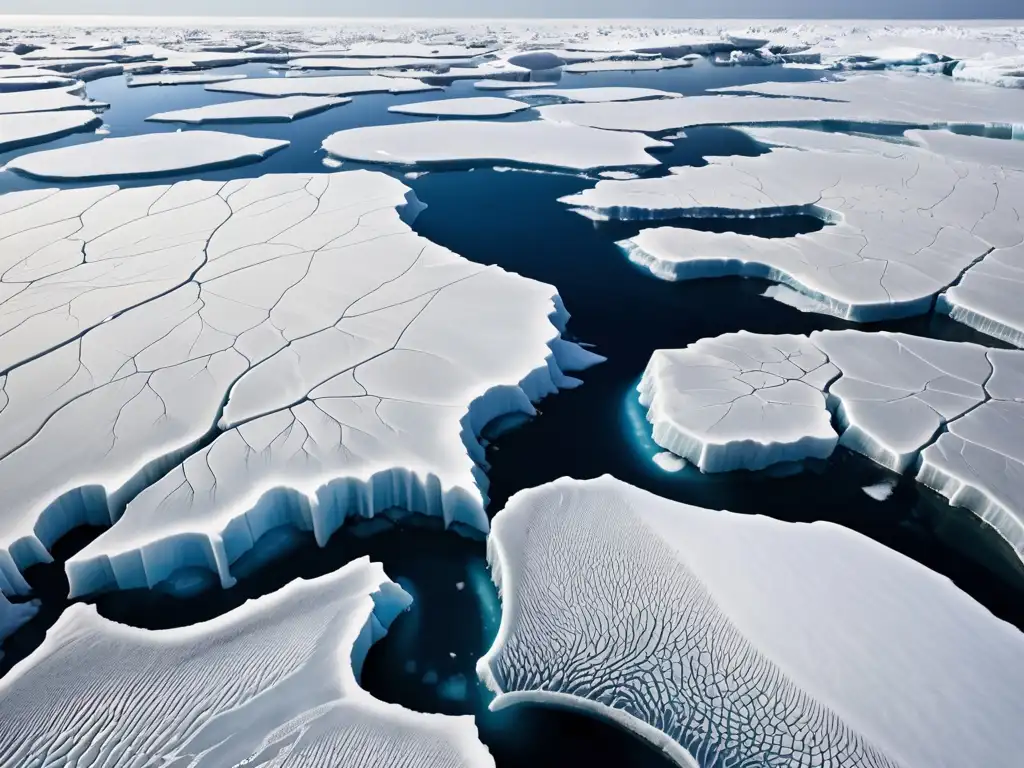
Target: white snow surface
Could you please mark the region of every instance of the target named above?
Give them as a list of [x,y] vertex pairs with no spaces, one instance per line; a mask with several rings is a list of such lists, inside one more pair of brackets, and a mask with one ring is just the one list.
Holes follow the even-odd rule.
[[366,162],[410,165],[415,164],[512,162],[529,165],[584,170],[609,167],[642,167],[660,164],[646,150],[668,144],[637,133],[604,131],[540,121],[497,123],[452,120],[363,127],[339,131],[324,140],[323,147],[328,153],[339,158]]
[[226,82],[246,78],[244,74],[218,74],[206,72],[195,73],[187,72],[165,72],[152,74],[141,74],[128,77],[126,83],[128,87],[163,86],[198,84],[208,84]]
[[303,96],[299,95],[276,98],[256,98],[208,105],[199,107],[155,114],[145,119],[155,122],[177,122],[197,125],[215,123],[260,122],[288,122],[321,112],[351,102],[350,98]]
[[[683,349],[655,351],[638,388],[656,443],[707,472],[762,469],[776,463],[829,457],[837,442],[900,474],[921,464],[917,478],[988,521],[1024,559],[1024,452],[1015,446],[1024,421],[1024,351],[995,350],[969,343],[949,342],[889,332],[822,331],[808,337],[763,335],[741,332],[699,341]],[[979,446],[976,459],[956,452],[965,440]]]
[[538,97],[553,98],[572,103],[615,102],[625,102],[651,99],[674,98],[681,98],[680,94],[658,89],[635,87],[581,87],[579,88],[553,88],[531,89],[518,93],[514,92],[508,95],[514,98],[519,97]]
[[48,141],[78,131],[100,126],[103,121],[99,116],[89,110],[70,110],[58,112],[38,112],[7,114],[0,114],[0,153],[18,147]]
[[942,127],[952,123],[1024,125],[1024,91],[1011,90],[995,92],[987,88],[958,83],[947,77],[932,77],[898,73],[852,74],[837,82],[771,82],[717,89],[706,95],[687,97],[681,100],[660,100],[624,103],[550,105],[538,110],[544,119],[608,129],[659,132],[703,125],[837,121],[902,123],[909,126]]
[[372,58],[350,57],[318,57],[302,57],[289,60],[288,65],[294,69],[309,70],[370,70],[420,68],[442,71],[451,67],[464,65],[468,62],[463,59],[452,59],[413,57],[392,57]]
[[654,71],[667,69],[684,68],[693,66],[693,61],[688,59],[656,58],[658,59],[628,59],[602,60],[570,64],[564,67],[566,73],[581,74],[607,72]]
[[661,178],[599,182],[594,188],[563,198],[564,202],[593,216],[629,219],[658,219],[680,217],[750,217],[798,214],[820,218],[829,224],[818,231],[779,239],[669,227],[647,229],[620,244],[630,259],[664,280],[682,280],[729,275],[758,277],[785,284],[828,307],[832,314],[862,322],[929,312],[936,295],[959,280],[965,270],[1021,243],[1024,230],[1011,201],[1024,198],[1024,175],[998,167],[961,161],[917,147],[852,136],[794,129],[745,129],[756,141],[773,146],[772,152],[758,157],[710,157],[708,166],[674,168],[670,175]]
[[[1014,140],[966,135],[961,135],[945,130],[907,130],[904,135],[908,140],[933,152],[950,158],[979,164],[997,166],[1005,170],[1024,171],[1024,140]],[[1024,139],[1024,125],[1019,136]]]
[[97,109],[106,105],[88,99],[81,94],[81,86],[76,84],[65,88],[50,88],[12,92],[0,92],[0,115],[39,112],[51,112],[67,110]]
[[295,581],[273,594],[253,601],[210,621],[178,629],[147,631],[102,619],[91,605],[76,604],[65,611],[40,647],[0,681],[0,763],[6,766],[48,765],[57,768],[123,768],[143,764],[168,764],[207,768],[254,763],[282,768],[393,765],[451,768],[489,768],[495,764],[478,738],[472,718],[422,714],[374,699],[359,686],[358,677],[368,649],[411,602],[410,596],[387,578],[381,566],[364,558],[348,564],[334,574],[309,581]]
[[508,116],[531,108],[529,104],[509,98],[482,96],[478,97],[455,98],[396,105],[389,107],[389,112],[419,116],[479,118]]
[[535,81],[499,80],[485,79],[474,83],[474,88],[486,91],[507,91],[528,89],[549,88],[558,83]]
[[113,527],[74,557],[67,568],[76,595],[107,588],[156,585],[182,567],[205,566],[230,585],[230,567],[267,529],[286,524],[313,531],[321,544],[351,516],[364,517],[398,506],[486,532],[484,454],[475,436],[498,415],[535,412],[531,402],[579,382],[565,375],[602,359],[559,337],[568,317],[554,288],[464,259],[416,235],[407,224],[420,207],[407,187],[382,173],[357,172],[313,175],[275,175],[221,182],[192,181],[120,190],[113,186],[11,193],[0,197],[0,227],[6,290],[0,335],[0,488],[0,591],[11,595],[28,590],[19,570],[49,558],[47,550],[63,533],[84,522]]
[[259,161],[268,155],[289,145],[288,141],[247,137],[239,134],[210,131],[187,131],[149,134],[104,139],[100,141],[21,155],[10,161],[5,167],[36,178],[51,180],[76,180],[172,174],[192,170]]
[[346,96],[371,93],[406,93],[436,90],[436,86],[428,85],[413,79],[390,78],[379,75],[316,77],[287,77],[246,78],[241,80],[216,83],[206,86],[207,90],[220,92],[239,93],[260,96],[291,96],[295,95],[316,96]]
[[1020,751],[1015,734],[1024,712],[1024,635],[995,617],[943,577],[853,531],[829,523],[799,524],[700,508],[665,500],[606,476],[589,482],[564,479],[516,494],[495,519],[487,550],[503,603],[501,627],[494,645],[478,665],[479,674],[497,694],[492,710],[523,701],[574,707],[630,729],[684,766],[711,765],[723,754],[736,764],[918,768],[1014,764]]

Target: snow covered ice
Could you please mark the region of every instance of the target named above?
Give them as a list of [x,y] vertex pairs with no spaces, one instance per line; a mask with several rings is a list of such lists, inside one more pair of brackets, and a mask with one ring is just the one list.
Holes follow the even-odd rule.
[[[1022,242],[1024,230],[1010,201],[1024,198],[1024,175],[993,166],[959,161],[916,147],[891,144],[874,139],[793,129],[745,129],[750,136],[773,150],[759,157],[711,157],[707,166],[673,168],[671,175],[650,179],[599,182],[595,188],[563,198],[564,202],[591,215],[626,219],[763,217],[797,214],[819,218],[828,225],[817,231],[790,237],[772,238],[671,227],[649,228],[620,244],[630,259],[664,280],[682,280],[731,275],[763,278],[784,284],[810,297],[838,316],[862,322],[927,313],[938,295],[982,264]],[[985,331],[971,314],[948,312]],[[999,295],[984,300],[998,305]]]
[[1024,559],[1024,454],[1017,439],[1024,429],[1024,351],[995,350],[977,345],[884,332],[818,331],[807,337],[736,333],[699,341],[681,350],[656,350],[639,385],[640,402],[647,408],[655,443],[707,472],[763,469],[777,463],[829,457],[838,443],[900,474],[916,468],[917,479],[987,521]]
[[215,123],[260,122],[288,122],[352,102],[350,98],[340,98],[305,96],[287,96],[282,98],[268,99],[257,98],[155,114],[146,119],[150,122],[176,122],[198,125]]
[[435,768],[490,768],[494,764],[469,717],[420,714],[375,699],[359,687],[358,677],[368,649],[411,602],[410,596],[387,578],[381,566],[364,559],[349,563],[334,574],[310,581],[295,581],[270,596],[259,598],[211,621],[178,629],[147,631],[104,620],[91,605],[76,604],[65,611],[38,651],[0,680],[0,764],[13,767],[43,764],[71,768],[113,768],[147,763],[216,768],[252,762],[290,768],[313,765],[377,766],[384,763]]
[[0,114],[0,152],[4,152],[24,146],[41,143],[80,131],[99,127],[103,120],[95,113],[85,110],[69,110],[58,112],[40,112],[9,114]]
[[58,181],[152,176],[255,162],[289,145],[289,141],[248,137],[236,134],[211,131],[180,132],[147,134],[105,139],[101,141],[22,155],[10,161],[5,167],[35,178]]
[[418,116],[475,118],[502,117],[530,109],[529,104],[509,98],[483,96],[475,97],[446,99],[391,106],[389,112]]
[[452,120],[354,128],[335,133],[324,140],[323,147],[331,155],[342,159],[389,164],[495,163],[506,162],[526,165],[585,170],[613,167],[641,167],[658,165],[659,161],[649,154],[647,150],[671,145],[638,133],[600,131],[587,128],[536,121],[512,123],[489,123],[466,120]]
[[230,566],[266,530],[286,523],[314,533],[321,544],[350,516],[368,516],[397,505],[486,531],[484,457],[476,436],[486,423],[505,413],[534,414],[531,402],[579,382],[563,374],[601,359],[559,337],[567,317],[554,288],[467,261],[413,233],[407,223],[420,205],[403,184],[382,174],[364,172],[270,176],[224,183],[199,181],[122,190],[107,187],[15,193],[0,197],[8,284],[18,287],[3,303],[5,322],[0,340],[0,369],[6,371],[0,415],[0,493],[5,510],[0,553],[1,591],[25,591],[19,570],[48,558],[46,548],[77,524],[115,525],[67,564],[73,591],[79,594],[103,588],[155,585],[185,564],[206,566],[232,584]]
[[409,93],[436,90],[436,86],[426,84],[414,79],[387,78],[380,75],[283,78],[279,77],[247,78],[216,83],[205,86],[208,91],[234,93],[272,97],[301,95],[308,96],[347,96],[372,93]]
[[679,94],[658,89],[634,87],[600,87],[578,88],[552,88],[532,88],[521,93],[514,92],[509,94],[512,98],[548,98],[566,102],[588,103],[599,102],[627,102],[651,99],[674,98],[680,98]]
[[756,765],[855,766],[862,768],[920,768],[1014,764],[1018,754],[1017,726],[1024,713],[1024,638],[942,577],[852,531],[828,523],[795,524],[669,502],[607,476],[591,481],[562,480],[517,494],[496,517],[487,552],[503,601],[502,624],[492,648],[478,664],[478,673],[498,695],[491,709],[526,701],[575,708],[626,727],[683,766]]

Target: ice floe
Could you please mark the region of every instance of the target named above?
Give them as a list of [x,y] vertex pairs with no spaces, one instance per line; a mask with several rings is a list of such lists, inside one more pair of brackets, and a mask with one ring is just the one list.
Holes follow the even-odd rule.
[[182,72],[162,72],[164,73],[134,75],[127,78],[127,87],[162,86],[197,84],[210,84],[243,79],[247,76],[243,74],[220,74],[205,72],[200,73]]
[[313,531],[321,544],[350,516],[367,516],[397,506],[486,531],[484,453],[475,437],[490,420],[509,413],[534,414],[532,402],[578,382],[564,374],[601,360],[559,336],[568,317],[552,287],[470,262],[416,235],[406,223],[420,207],[406,186],[382,173],[267,176],[223,183],[200,181],[118,190],[115,186],[22,192],[0,196],[0,231],[7,288],[0,339],[0,502],[5,510],[0,531],[0,589],[26,591],[18,570],[48,558],[47,549],[69,529],[87,521],[113,527],[78,554],[68,568],[74,592],[157,584],[182,566],[205,566],[231,584],[230,566],[266,530],[285,523]]
[[75,86],[75,80],[54,75],[42,75],[19,77],[5,77],[0,73],[0,93],[18,92],[60,87],[67,88]]
[[151,176],[255,162],[289,145],[289,141],[254,138],[231,133],[193,131],[147,134],[105,139],[91,143],[25,154],[10,161],[5,167],[36,178],[51,180],[76,180]]
[[321,97],[300,95],[268,99],[262,97],[155,114],[145,119],[155,122],[175,122],[193,124],[263,122],[288,122],[325,111],[332,108],[352,102],[350,98]]
[[65,88],[51,88],[12,92],[0,93],[0,115],[9,114],[85,109],[97,109],[105,107],[105,104],[89,100],[81,94],[81,88],[78,84]]
[[[1024,140],[1008,140],[1011,136],[996,138],[957,134],[946,130],[908,130],[903,135],[910,141],[935,153],[957,160],[1015,170],[1024,171]],[[1024,125],[1019,132],[1020,138],[1024,139]]]
[[384,636],[390,624],[411,602],[410,596],[388,579],[380,565],[361,559],[324,578],[293,582],[272,595],[259,598],[213,620],[178,629],[146,631],[100,618],[93,606],[73,605],[53,625],[41,647],[0,681],[0,763],[11,766],[42,764],[83,768],[148,763],[209,768],[250,763],[272,765],[280,768],[393,765],[453,768],[490,768],[495,764],[478,737],[472,718],[422,714],[374,699],[358,685],[362,663],[372,643]]
[[87,110],[70,110],[61,112],[41,112],[6,114],[0,114],[0,153],[20,147],[52,140],[76,132],[100,126],[103,121],[98,115]]
[[1020,347],[1024,347],[1024,304],[1021,300],[1024,289],[1024,244],[1015,247],[996,250],[968,269],[958,283],[945,290],[936,300],[936,311],[947,315],[982,332]]
[[805,336],[759,336],[742,332],[712,339],[704,339],[682,350],[658,350],[652,356],[639,387],[641,404],[648,408],[648,419],[653,425],[654,442],[706,472],[721,472],[742,468],[759,470],[778,462],[829,457],[837,441],[825,403],[824,389],[840,372]]
[[599,102],[624,102],[668,98],[679,98],[680,94],[658,89],[635,87],[582,87],[578,88],[555,88],[533,89],[518,93],[514,92],[508,95],[514,98],[536,97],[551,98],[566,102],[586,103]]
[[407,93],[436,90],[436,86],[426,84],[413,79],[390,78],[379,75],[369,75],[361,76],[351,76],[282,78],[278,77],[256,78],[247,78],[240,80],[216,83],[206,86],[207,90],[220,92],[239,93],[260,96],[290,96],[294,95],[317,96],[346,96],[373,93]]
[[483,96],[479,97],[456,98],[397,105],[389,107],[389,112],[420,116],[477,118],[500,117],[517,113],[531,108],[529,104],[510,98]]
[[449,68],[466,64],[464,59],[416,58],[409,57],[401,58],[306,57],[289,60],[288,65],[294,69],[309,70],[361,70],[404,69],[427,69],[441,71]]
[[979,260],[1020,243],[1024,232],[1010,201],[1024,198],[1024,176],[992,166],[957,162],[923,149],[880,142],[874,139],[794,129],[746,129],[755,140],[775,147],[760,157],[711,157],[706,166],[674,168],[669,176],[650,179],[599,182],[595,188],[562,199],[591,216],[635,219],[772,216],[798,214],[816,217],[830,224],[817,231],[792,237],[774,238],[667,227],[646,229],[620,244],[631,260],[663,279],[681,280],[728,275],[758,277],[785,284],[817,301],[836,315],[862,322],[929,312],[937,296]]
[[1024,92],[1011,91],[995,94],[983,87],[966,87],[943,77],[924,77],[894,73],[849,75],[844,80],[824,82],[774,82],[717,89],[709,94],[674,100],[657,100],[623,103],[549,105],[538,110],[545,119],[607,129],[660,132],[700,125],[791,123],[833,121],[860,123],[895,123],[915,127],[944,127],[950,124],[984,125],[989,124],[1024,125]]
[[354,128],[335,133],[324,140],[323,147],[328,153],[339,158],[366,162],[409,165],[418,164],[514,162],[526,165],[586,170],[610,167],[641,167],[658,165],[659,161],[647,153],[648,149],[672,145],[636,133],[603,131],[540,121],[497,123],[452,120]]
[[582,74],[600,72],[618,72],[651,71],[691,67],[694,61],[687,59],[659,59],[626,59],[602,60],[570,64],[564,67],[566,73]]
[[[764,468],[777,463],[829,456],[837,442],[900,474],[918,467],[918,479],[988,521],[1024,558],[1024,454],[1011,444],[1024,426],[1024,351],[994,350],[968,343],[949,342],[889,332],[823,331],[809,337],[761,335],[742,332],[699,341],[681,350],[658,350],[653,354],[638,389],[641,403],[647,407],[655,443],[708,472]],[[979,457],[973,460],[962,453],[957,465],[954,455],[968,441]]]
[[1018,52],[1015,56],[1002,57],[986,56],[978,59],[961,61],[956,64],[951,73],[953,79],[1011,88],[1024,88],[1024,53]]
[[484,79],[473,84],[475,89],[487,91],[506,91],[527,89],[550,88],[558,83],[535,81],[507,80],[502,80]]
[[517,494],[496,517],[487,552],[503,603],[501,627],[494,645],[478,665],[478,674],[497,694],[492,710],[524,702],[573,707],[629,729],[684,766],[757,765],[856,766],[878,768],[1013,764],[1019,753],[1017,726],[1024,714],[1024,637],[1012,626],[997,619],[943,577],[853,531],[829,523],[794,524],[667,501],[607,476],[589,481],[562,480]]

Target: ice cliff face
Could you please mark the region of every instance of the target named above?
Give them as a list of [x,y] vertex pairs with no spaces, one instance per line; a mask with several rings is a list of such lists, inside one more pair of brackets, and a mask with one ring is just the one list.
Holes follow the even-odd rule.
[[113,586],[153,585],[181,565],[207,565],[230,585],[230,565],[268,528],[287,523],[315,532],[321,543],[350,515],[369,515],[397,505],[485,531],[483,453],[475,437],[490,419],[509,412],[533,413],[532,402],[576,382],[562,373],[600,359],[559,338],[567,316],[553,288],[493,268],[473,264],[413,233],[403,217],[414,216],[418,203],[400,182],[378,173],[356,172],[330,175],[284,175],[226,182],[184,182],[170,186],[33,191],[0,197],[6,293],[0,330],[0,474],[4,508],[0,569],[4,593],[26,590],[18,570],[48,558],[46,549],[68,529],[85,522],[116,526],[68,565],[75,593]]

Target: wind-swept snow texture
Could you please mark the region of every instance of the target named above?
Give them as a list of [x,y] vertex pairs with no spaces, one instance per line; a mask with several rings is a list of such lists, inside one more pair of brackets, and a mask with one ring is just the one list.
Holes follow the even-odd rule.
[[471,718],[421,714],[378,701],[360,688],[357,679],[367,651],[412,599],[386,576],[381,566],[361,558],[326,578],[293,582],[272,595],[255,600],[209,622],[178,629],[147,632],[100,618],[94,607],[78,604],[65,611],[38,650],[0,681],[0,765],[15,768],[45,764],[57,768],[116,768],[145,765],[166,765],[211,768],[252,764],[289,768],[396,765],[427,768],[488,768],[494,764],[478,737]]
[[301,95],[310,96],[347,96],[371,93],[407,93],[436,90],[436,86],[426,84],[414,79],[391,78],[378,75],[356,76],[317,77],[281,77],[249,78],[217,83],[206,86],[206,90],[220,92],[239,93],[260,96],[276,97]]
[[403,165],[517,163],[522,165],[587,170],[612,167],[642,167],[659,165],[659,161],[650,155],[646,150],[671,145],[637,133],[601,131],[587,128],[536,121],[512,123],[490,123],[468,120],[452,120],[363,127],[339,131],[324,140],[323,147],[329,154],[338,158],[365,162]]
[[809,337],[761,335],[742,332],[698,341],[684,349],[655,351],[639,385],[640,401],[647,408],[655,442],[706,472],[764,468],[779,462],[829,457],[837,442],[901,474],[916,467],[918,480],[944,494],[953,504],[968,508],[995,528],[1024,559],[1024,457],[1019,438],[1024,432],[1024,351],[995,350],[969,343],[949,342],[887,332],[823,331]]
[[105,139],[101,141],[22,155],[9,162],[5,167],[39,179],[62,181],[156,176],[256,162],[270,154],[289,145],[289,141],[248,137],[243,135],[211,131],[187,131],[158,133]]
[[288,122],[325,111],[334,107],[350,103],[352,99],[342,98],[303,96],[290,96],[272,99],[256,98],[156,114],[148,117],[147,121],[160,122],[176,122],[194,124],[261,122]]
[[679,765],[712,768],[759,766],[826,768],[946,768],[1015,765],[1019,756],[1018,726],[1024,715],[1024,638],[1014,627],[997,619],[944,578],[850,530],[829,523],[796,524],[699,508],[664,500],[607,476],[587,481],[562,480],[517,494],[495,519],[488,546],[493,575],[503,600],[502,624],[493,647],[477,666],[479,674],[498,695],[491,709],[528,701],[572,707],[612,720],[667,752]]
[[47,549],[69,529],[84,522],[115,526],[73,558],[67,567],[74,593],[158,584],[181,566],[207,566],[231,584],[230,565],[268,529],[286,524],[313,531],[321,544],[350,516],[367,516],[398,506],[486,531],[484,453],[475,437],[488,422],[507,413],[535,414],[531,402],[579,382],[564,375],[601,359],[559,338],[568,317],[553,287],[470,262],[416,235],[406,223],[420,206],[405,185],[383,174],[362,171],[319,175],[279,175],[222,183],[201,181],[119,190],[115,187],[19,192],[0,197],[0,249],[5,259],[0,360],[0,592],[26,592],[19,570],[48,559]]
[[502,117],[530,109],[529,104],[509,98],[482,96],[478,97],[457,98],[398,105],[389,107],[389,112],[418,116],[475,118]]
[[721,88],[707,95],[687,97],[680,100],[555,105],[539,108],[540,115],[547,120],[607,129],[658,132],[703,125],[754,125],[835,121],[859,123],[894,123],[917,127],[944,127],[950,124],[987,125],[1024,125],[1024,91],[1011,90],[996,92],[953,82],[950,78],[921,76],[896,73],[850,75],[843,80],[826,82],[774,82]]
[[[997,260],[1024,241],[1024,229],[1015,207],[1024,197],[1024,174],[993,166],[959,161],[921,148],[844,135],[794,129],[746,129],[753,138],[774,148],[760,157],[711,157],[707,166],[674,168],[669,176],[651,179],[599,182],[595,188],[562,199],[591,216],[623,219],[766,217],[797,213],[817,217],[831,225],[812,233],[773,239],[727,232],[719,233],[682,228],[650,228],[619,244],[631,260],[665,280],[682,280],[731,275],[757,277],[783,283],[821,303],[834,315],[861,322],[928,313],[941,292],[990,260]],[[949,313],[987,333],[998,321],[984,321],[985,311]],[[997,335],[1017,341],[1024,336],[1024,327],[1002,325]],[[1000,295],[987,291],[979,309],[1000,304]]]

